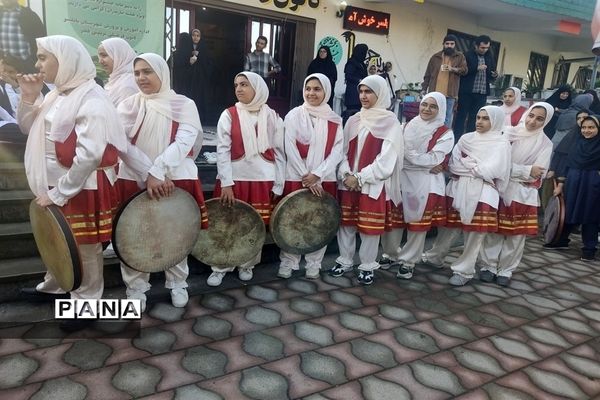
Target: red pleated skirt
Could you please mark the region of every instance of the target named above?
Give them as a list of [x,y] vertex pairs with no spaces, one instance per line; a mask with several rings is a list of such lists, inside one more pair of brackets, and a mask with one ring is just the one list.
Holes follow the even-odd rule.
[[[234,181],[234,185],[232,188],[236,199],[246,202],[256,209],[261,216],[266,226],[268,226],[273,206],[271,198],[271,193],[273,186],[273,181]],[[221,181],[217,178],[213,195],[213,198],[218,198],[221,194]]]
[[481,202],[477,203],[476,211],[470,224],[462,224],[461,221],[459,212],[452,207],[453,197],[446,197],[447,211],[447,218],[446,227],[451,228],[458,228],[470,232],[498,232],[498,214],[496,209],[485,203]]
[[537,235],[538,231],[538,210],[536,206],[527,205],[513,201],[510,206],[506,207],[501,199],[498,211],[498,233],[504,235]]
[[410,231],[415,231],[419,232],[428,231],[433,227],[446,226],[447,215],[446,202],[446,197],[438,195],[439,194],[430,193],[428,197],[426,206],[421,220],[417,222],[407,223],[407,229]]
[[386,195],[384,189],[377,199],[372,199],[368,195],[353,191],[340,190],[338,193],[342,214],[341,225],[346,226],[355,226],[360,233],[372,235],[380,235],[389,230],[402,227],[403,221],[401,210],[393,205],[391,201],[385,201]]

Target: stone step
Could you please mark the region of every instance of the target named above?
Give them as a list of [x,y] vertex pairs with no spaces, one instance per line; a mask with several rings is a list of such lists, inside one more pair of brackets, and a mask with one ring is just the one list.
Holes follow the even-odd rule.
[[0,224],[0,260],[7,259],[38,256],[39,255],[33,235],[31,226],[29,221],[23,222],[4,223]]
[[29,207],[31,200],[35,197],[30,190],[9,190],[5,191],[0,191],[0,224],[18,222],[25,222],[29,220]]
[[28,184],[24,166],[22,162],[0,162],[0,191],[11,190],[26,190],[30,188]]
[[16,143],[3,140],[0,140],[0,163],[5,162],[13,163],[16,162],[22,164],[24,159],[25,147],[25,143]]

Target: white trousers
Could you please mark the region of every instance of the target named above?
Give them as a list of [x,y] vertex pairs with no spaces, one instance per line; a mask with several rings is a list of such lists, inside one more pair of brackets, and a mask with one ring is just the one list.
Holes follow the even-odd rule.
[[407,233],[407,241],[401,249],[399,253],[398,260],[406,266],[410,267],[414,267],[416,263],[420,261],[423,252],[426,239],[427,231],[410,231],[410,229]]
[[525,235],[515,235],[505,236],[497,234],[488,234],[483,243],[480,253],[480,260],[481,270],[487,270],[499,276],[511,277],[513,272],[519,265],[523,255],[526,237]]
[[381,237],[381,245],[383,251],[382,256],[389,259],[393,261],[398,261],[400,252],[400,248],[403,235],[405,229],[395,229],[384,233]]
[[[103,293],[104,285],[103,270],[104,266],[102,252],[102,245],[98,243],[96,244],[89,244],[79,245],[79,252],[81,257],[82,267],[82,281],[80,287],[70,293],[72,299],[100,299]],[[37,285],[36,289],[41,292],[57,294],[66,292],[59,287],[58,283],[51,273],[47,272],[44,277],[44,281]]]
[[[327,246],[325,246],[318,250],[304,255],[306,262],[306,268],[317,268],[321,269],[321,264],[327,249]],[[298,270],[302,255],[288,253],[282,250],[280,253],[280,266],[285,267],[289,267],[293,270]]]
[[[252,270],[253,269],[255,265],[259,264],[261,262],[262,250],[261,250],[254,258],[249,261],[242,264],[238,267]],[[212,271],[217,272],[230,272],[234,271],[237,267],[227,267],[223,268],[215,266],[211,266]]]
[[[353,265],[353,261],[356,249],[356,235],[357,231],[356,227],[348,226],[342,226],[338,229],[337,238],[340,255],[335,261],[346,268],[351,268]],[[360,233],[361,243],[359,250],[359,257],[360,261],[359,270],[372,271],[379,268],[379,263],[376,261],[378,252],[380,237],[379,235],[369,235]]]
[[459,258],[450,265],[453,272],[466,278],[473,278],[475,272],[475,268],[480,250],[487,233],[483,232],[464,232],[464,247],[463,252]]
[[425,255],[428,260],[435,264],[442,265],[446,256],[449,253],[450,249],[462,231],[460,229],[452,228],[438,227],[438,232],[432,248],[425,252]]
[[[121,272],[123,280],[126,286],[126,294],[129,296],[135,293],[143,293],[149,290],[151,286],[149,282],[150,274],[138,271],[121,264]],[[189,270],[186,257],[185,259],[165,271],[165,288],[170,289],[188,288],[187,279],[189,274]]]

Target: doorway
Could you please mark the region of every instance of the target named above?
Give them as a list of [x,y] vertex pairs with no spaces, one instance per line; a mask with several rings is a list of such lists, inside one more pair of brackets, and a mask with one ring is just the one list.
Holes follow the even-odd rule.
[[[293,93],[294,82],[299,79],[303,81],[309,60],[299,60],[295,51],[297,22],[291,20],[284,14],[281,19],[271,16],[261,16],[243,9],[224,9],[206,4],[174,3],[173,10],[167,5],[167,29],[171,23],[175,38],[179,32],[189,32],[196,27],[202,31],[202,40],[206,46],[208,57],[207,63],[211,65],[209,78],[204,90],[206,109],[203,113],[202,126],[216,126],[221,112],[236,102],[233,87],[233,81],[236,74],[243,71],[246,55],[253,50],[257,37],[261,35],[268,37],[268,45],[265,50],[281,65],[282,71],[269,80],[270,92],[268,105],[283,117],[298,102]],[[171,43],[167,36],[166,43],[166,57],[170,55]],[[312,53],[314,38],[310,44]],[[169,20],[170,15],[174,16]]]

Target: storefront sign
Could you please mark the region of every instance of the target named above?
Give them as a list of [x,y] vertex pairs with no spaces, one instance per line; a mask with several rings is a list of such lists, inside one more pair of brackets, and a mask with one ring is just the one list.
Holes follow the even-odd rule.
[[288,8],[293,11],[297,11],[300,6],[308,5],[310,7],[315,9],[319,7],[320,0],[258,0],[263,4],[267,4],[272,2],[277,8],[282,9]]
[[346,29],[366,32],[385,35],[389,34],[390,14],[349,6],[345,9],[343,28]]

